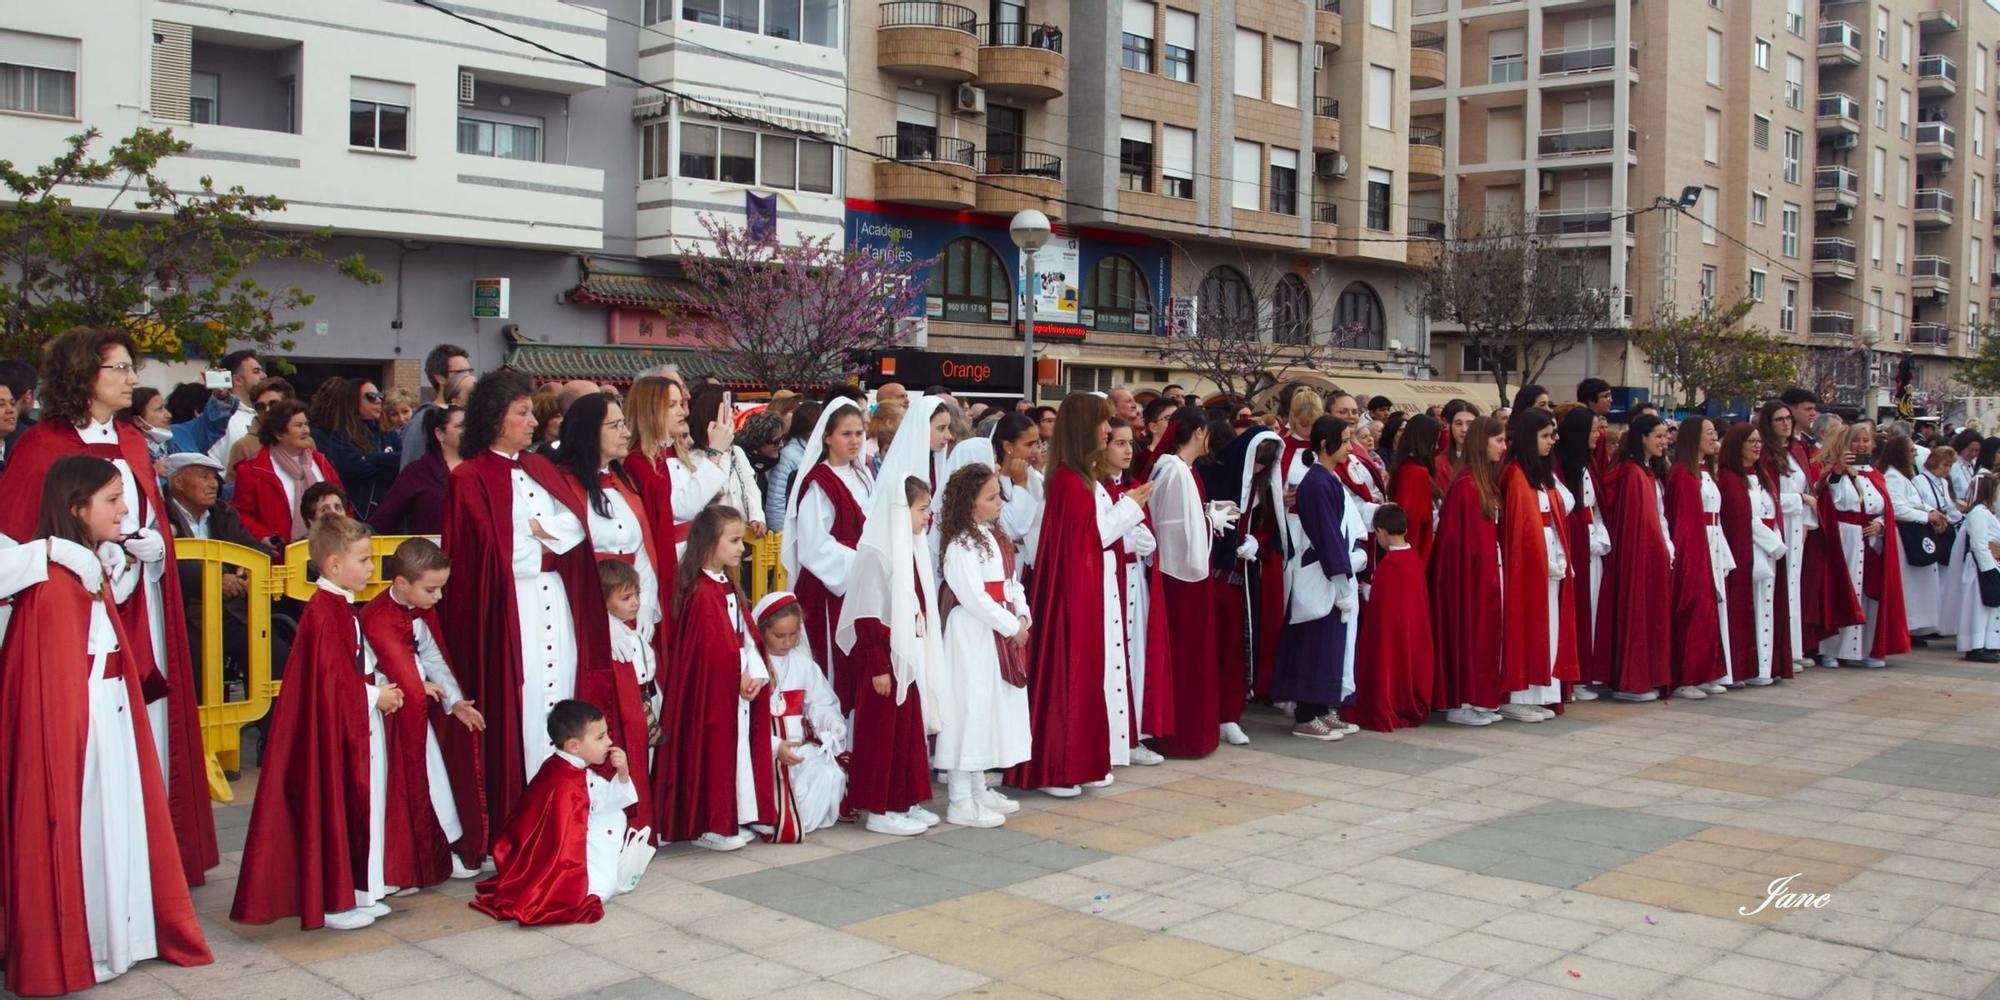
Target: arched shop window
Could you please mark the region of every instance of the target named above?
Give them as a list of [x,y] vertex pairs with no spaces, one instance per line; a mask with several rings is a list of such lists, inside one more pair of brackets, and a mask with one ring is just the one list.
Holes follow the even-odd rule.
[[1310,295],[1302,279],[1295,275],[1288,274],[1280,278],[1273,292],[1273,338],[1276,343],[1288,345],[1305,345],[1311,342],[1311,306]]
[[1386,329],[1383,306],[1377,293],[1366,282],[1350,283],[1343,291],[1336,304],[1334,323],[1336,327],[1358,327],[1350,345],[1353,349],[1368,350],[1384,350]]
[[1151,300],[1144,273],[1129,257],[1115,254],[1101,258],[1085,276],[1082,293],[1082,325],[1099,331],[1149,333],[1153,330]]
[[931,318],[951,322],[980,323],[1006,323],[1011,321],[1013,293],[1012,277],[999,256],[989,245],[975,238],[965,237],[949,242],[931,269],[927,289],[927,313]]
[[1199,290],[1198,315],[1201,335],[1250,339],[1257,336],[1257,308],[1249,285],[1242,272],[1223,264],[1212,269],[1204,277]]

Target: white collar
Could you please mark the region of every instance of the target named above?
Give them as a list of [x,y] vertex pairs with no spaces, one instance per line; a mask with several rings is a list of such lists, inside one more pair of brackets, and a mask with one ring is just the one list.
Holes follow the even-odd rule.
[[555,756],[560,758],[574,767],[580,770],[587,769],[588,765],[580,758],[557,747],[553,752]]
[[704,569],[703,571],[709,578],[718,582],[729,582],[726,573],[713,570]]
[[1383,549],[1384,552],[1403,551],[1412,547],[1406,542],[1405,544],[1396,546],[1387,547]]
[[333,583],[323,576],[316,579],[316,586],[321,590],[332,593],[345,599],[350,602],[354,601],[356,596],[353,592],[343,588]]
[[496,448],[491,448],[491,452],[510,461],[519,461],[520,452],[512,453],[508,453]]

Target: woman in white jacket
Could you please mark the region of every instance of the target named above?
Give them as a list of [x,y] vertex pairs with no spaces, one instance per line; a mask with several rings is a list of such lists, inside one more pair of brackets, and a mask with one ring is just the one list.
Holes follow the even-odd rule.
[[1984,663],[2000,663],[2000,606],[1988,606],[1981,595],[1980,574],[2000,571],[2000,559],[1995,547],[2000,547],[2000,516],[1996,516],[1996,498],[2000,498],[2000,476],[1985,471],[1974,480],[1972,500],[1963,525],[1966,557],[1959,566],[1958,587],[1965,592],[1957,621],[1956,646],[1968,660]]
[[1792,439],[1796,419],[1792,408],[1780,401],[1771,401],[1760,410],[1757,421],[1764,446],[1763,462],[1782,521],[1785,541],[1784,570],[1786,575],[1787,625],[1794,668],[1811,667],[1815,661],[1803,642],[1802,571],[1808,531],[1817,530],[1817,513],[1809,495],[1812,487],[1808,469],[1796,461],[1788,444]]
[[[1907,625],[1912,637],[1938,634],[1940,593],[1943,569],[1939,558],[1948,554],[1947,541],[1938,533],[1948,527],[1948,521],[1928,483],[1922,481],[1917,469],[1913,443],[1910,438],[1894,434],[1883,441],[1875,463],[1882,473],[1899,531],[1907,524],[1917,527],[1904,536],[1899,550]],[[1920,537],[1929,547],[1911,541]]]
[[767,529],[762,492],[757,485],[755,471],[742,447],[731,444],[725,452],[708,448],[706,429],[717,419],[735,420],[729,392],[710,383],[693,394],[690,404],[689,436],[693,449],[677,446],[677,452],[690,459],[698,452],[705,452],[725,473],[724,484],[714,501],[734,508],[743,514],[747,525],[747,533],[753,537],[761,537]]

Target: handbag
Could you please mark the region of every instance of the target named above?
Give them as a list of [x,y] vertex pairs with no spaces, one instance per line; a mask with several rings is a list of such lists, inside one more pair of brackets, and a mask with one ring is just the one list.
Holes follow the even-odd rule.
[[618,859],[617,875],[613,891],[614,895],[634,891],[658,849],[651,842],[651,827],[643,827],[635,830],[628,828]]
[[1948,559],[1948,536],[1935,533],[1928,522],[1907,522],[1897,521],[1896,525],[1900,538],[1903,559],[1909,566],[1920,567],[1939,565]]
[[1988,608],[2000,608],[2000,568],[1979,570],[1978,575],[1978,582],[1981,604]]

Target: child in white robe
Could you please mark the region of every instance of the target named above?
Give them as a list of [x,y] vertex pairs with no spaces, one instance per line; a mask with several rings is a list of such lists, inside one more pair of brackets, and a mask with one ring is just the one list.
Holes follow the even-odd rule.
[[1019,806],[985,787],[984,771],[1006,769],[1027,760],[1033,751],[1025,668],[1031,614],[1026,595],[1010,571],[1011,551],[993,529],[1003,509],[999,476],[988,466],[969,466],[954,473],[946,487],[941,526],[943,584],[951,596],[944,615],[944,669],[951,672],[950,683],[938,685],[938,732],[933,765],[947,772],[948,804],[945,820],[956,825],[988,828],[998,826]]
[[847,787],[847,773],[841,761],[848,747],[847,722],[829,682],[803,642],[803,612],[794,594],[777,590],[765,596],[752,610],[760,637],[761,648],[771,674],[770,713],[773,720],[772,750],[778,764],[784,765],[800,835],[836,824]]

